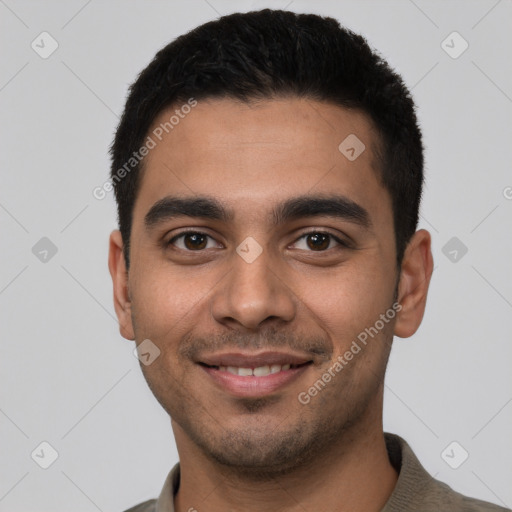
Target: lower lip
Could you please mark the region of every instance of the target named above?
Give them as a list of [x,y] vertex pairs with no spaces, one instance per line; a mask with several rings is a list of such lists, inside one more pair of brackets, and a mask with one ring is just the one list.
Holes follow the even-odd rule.
[[230,373],[226,371],[221,371],[217,369],[200,365],[203,370],[214,379],[215,382],[224,390],[237,397],[261,397],[273,393],[298,378],[301,374],[305,372],[310,365],[306,364],[298,367],[259,377],[253,376],[241,376]]

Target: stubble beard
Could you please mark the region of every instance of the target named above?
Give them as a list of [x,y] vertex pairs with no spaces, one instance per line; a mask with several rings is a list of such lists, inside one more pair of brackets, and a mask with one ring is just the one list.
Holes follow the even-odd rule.
[[[226,475],[250,481],[270,481],[323,463],[334,453],[341,455],[356,438],[366,436],[368,428],[368,411],[381,397],[385,366],[380,374],[376,374],[364,391],[352,389],[349,378],[345,380],[346,391],[339,394],[338,401],[345,406],[333,412],[333,395],[324,390],[325,395],[314,397],[318,401],[301,407],[317,407],[308,414],[292,413],[295,418],[292,424],[286,416],[277,426],[258,419],[258,412],[272,406],[272,399],[243,399],[238,403],[248,418],[247,428],[222,428],[222,419],[210,417],[205,409],[195,408],[196,412],[191,414],[191,409],[186,407],[178,409],[161,404],[189,438],[209,460],[218,465],[220,470]],[[191,402],[180,393],[181,405]]]
[[[377,415],[381,421],[384,378],[393,336],[391,326],[388,333],[383,334],[390,346],[380,354],[380,361],[366,382],[357,379],[360,364],[349,365],[321,392],[302,410],[292,406],[292,413],[277,423],[262,420],[266,408],[276,407],[283,398],[269,397],[255,399],[249,398],[237,400],[241,414],[248,418],[247,427],[227,427],[223,417],[217,417],[216,409],[208,410],[208,404],[203,404],[200,398],[186,393],[186,389],[192,389],[189,384],[172,374],[162,365],[158,376],[146,374],[147,368],[142,368],[146,380],[154,395],[173,420],[206,458],[218,465],[220,471],[233,477],[250,481],[269,481],[322,463],[335,453],[341,455],[355,439],[363,438],[376,419],[374,408],[378,408]],[[364,355],[358,362],[364,365]],[[295,395],[288,400],[299,400]]]

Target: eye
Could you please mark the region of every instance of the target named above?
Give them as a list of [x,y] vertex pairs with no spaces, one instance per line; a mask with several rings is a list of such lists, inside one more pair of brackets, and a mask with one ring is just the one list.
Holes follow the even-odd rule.
[[[299,249],[310,250],[314,252],[324,252],[329,249],[332,249],[331,242],[333,241],[338,245],[336,246],[348,247],[348,244],[343,241],[339,238],[328,232],[318,231],[312,231],[302,235],[298,240],[305,239],[305,247],[298,247]],[[298,244],[295,242],[295,246]]]
[[[208,239],[215,240],[205,233],[193,231],[187,231],[175,236],[168,241],[166,245],[174,245],[178,248],[183,250],[192,251],[196,251],[211,248],[216,246],[215,244],[212,246],[208,246]],[[182,244],[175,244],[176,241],[182,239]]]
[[[347,248],[348,244],[336,236],[331,233],[322,231],[312,231],[301,235],[293,245],[298,249],[316,252],[324,252],[337,246]],[[205,233],[194,231],[185,231],[171,238],[166,245],[172,245],[181,250],[197,252],[205,249],[214,248],[219,246],[212,237]],[[303,239],[303,247],[296,247]],[[209,245],[209,240],[214,243]]]

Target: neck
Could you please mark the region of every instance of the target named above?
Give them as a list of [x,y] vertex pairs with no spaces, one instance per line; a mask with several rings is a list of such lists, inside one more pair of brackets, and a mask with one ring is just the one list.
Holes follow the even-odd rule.
[[287,512],[302,512],[306,510],[329,510],[359,512],[380,512],[395,487],[398,475],[388,459],[381,419],[373,418],[373,428],[358,424],[345,433],[336,445],[330,446],[328,451],[319,455],[316,459],[290,473],[270,481],[252,480],[220,465],[206,457],[179,426],[172,422],[180,457],[180,486],[174,501],[176,512],[200,511],[217,512],[228,510],[243,510],[249,512],[276,510]]

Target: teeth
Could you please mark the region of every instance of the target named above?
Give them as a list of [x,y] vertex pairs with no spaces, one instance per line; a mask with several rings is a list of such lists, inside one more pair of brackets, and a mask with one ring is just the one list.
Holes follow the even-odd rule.
[[253,375],[256,376],[264,376],[270,374],[270,367],[268,365],[264,366],[258,367],[253,370]]
[[275,364],[271,365],[266,365],[252,369],[252,368],[237,367],[229,366],[219,366],[219,371],[226,371],[229,373],[240,376],[253,376],[260,377],[280,372],[281,371],[285,371],[290,369],[290,364],[278,365],[280,364]]

